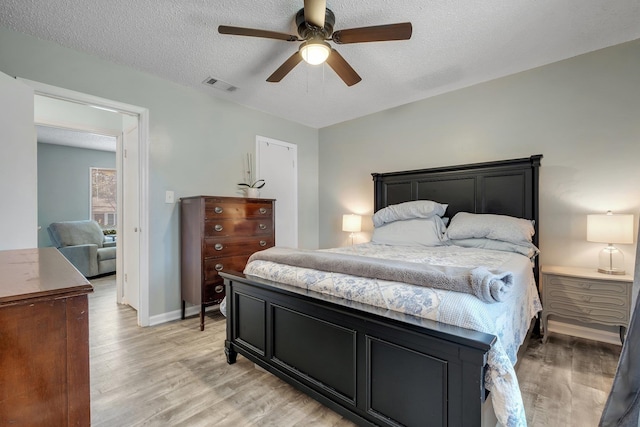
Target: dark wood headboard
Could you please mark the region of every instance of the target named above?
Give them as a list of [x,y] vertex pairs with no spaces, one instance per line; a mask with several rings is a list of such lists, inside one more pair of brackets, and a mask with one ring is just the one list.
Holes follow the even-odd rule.
[[448,205],[445,216],[451,218],[458,212],[484,213],[499,214],[535,220],[535,233],[533,243],[538,247],[539,213],[539,171],[542,155],[534,155],[527,158],[415,170],[372,174],[375,186],[374,201],[374,212],[389,205],[416,200],[431,200]]

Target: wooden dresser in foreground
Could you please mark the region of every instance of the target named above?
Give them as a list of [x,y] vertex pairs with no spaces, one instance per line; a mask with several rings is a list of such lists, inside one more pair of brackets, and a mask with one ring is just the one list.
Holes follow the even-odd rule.
[[0,251],[0,425],[21,426],[90,426],[89,336],[88,321],[88,293],[93,291],[92,286],[56,248],[31,249]]
[[186,302],[200,306],[200,329],[204,331],[204,319],[205,307],[221,303],[225,295],[224,280],[217,274],[221,271],[233,271],[242,272],[250,255],[257,251],[271,247],[275,245],[274,199],[205,196],[181,197],[181,276],[182,316],[184,320]]

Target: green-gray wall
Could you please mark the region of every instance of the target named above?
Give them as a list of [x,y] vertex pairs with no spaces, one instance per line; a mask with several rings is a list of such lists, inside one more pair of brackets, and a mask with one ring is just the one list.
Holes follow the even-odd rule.
[[[241,162],[246,152],[254,152],[256,134],[298,145],[299,231],[299,246],[316,249],[318,241],[318,130],[216,98],[151,75],[0,27],[0,71],[6,74],[44,83],[149,109],[150,125],[149,158],[149,181],[150,299],[149,304],[151,316],[178,311],[180,306],[179,262],[178,204],[165,204],[165,190],[174,190],[176,199],[183,196],[203,194],[237,196],[236,185],[242,178]],[[3,154],[10,155],[11,146]]]
[[[299,156],[299,230],[301,247],[325,247],[348,244],[348,235],[340,230],[341,215],[350,212],[372,214],[373,188],[370,173],[504,159],[543,154],[541,177],[541,263],[594,267],[601,245],[585,242],[586,213],[612,210],[637,214],[640,209],[640,169],[637,165],[640,158],[640,41],[630,42],[333,126],[317,130],[210,97],[162,79],[4,29],[0,27],[0,72],[148,108],[150,112],[150,157],[151,315],[158,315],[179,309],[179,298],[177,206],[164,204],[164,190],[176,190],[176,197],[194,194],[235,195],[235,184],[240,177],[239,159],[254,148],[256,134],[297,144]],[[634,245],[622,245],[628,265],[634,263]],[[366,240],[366,231],[357,239]]]
[[52,246],[47,230],[48,225],[53,222],[90,219],[90,167],[116,168],[116,158],[114,152],[103,151],[43,143],[37,143],[38,179],[38,247],[45,247]]
[[[640,200],[640,39],[524,72],[325,128],[320,130],[320,248],[348,244],[348,234],[340,232],[341,214],[350,212],[371,215],[373,202],[372,172],[385,172],[525,157],[535,154],[543,154],[540,185],[540,244],[542,264],[596,267],[601,244],[586,242],[586,214],[603,213],[610,209],[616,212],[633,213],[637,224]],[[621,245],[628,270],[633,271],[635,245]],[[358,236],[361,241],[369,238],[366,232]],[[367,231],[371,231],[371,220],[366,220]]]

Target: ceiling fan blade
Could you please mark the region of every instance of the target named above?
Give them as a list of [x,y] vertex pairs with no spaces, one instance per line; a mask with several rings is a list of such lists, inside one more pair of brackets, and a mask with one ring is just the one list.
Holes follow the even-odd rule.
[[319,28],[323,28],[325,24],[326,4],[326,0],[304,0],[304,16],[306,22]]
[[293,55],[288,58],[272,75],[267,78],[267,82],[280,82],[296,65],[302,61],[302,55],[297,50]]
[[406,40],[411,38],[412,32],[412,25],[409,21],[404,23],[390,24],[341,30],[335,31],[332,36],[332,40],[336,43],[341,44],[370,42],[397,40]]
[[338,52],[333,48],[330,54],[326,61],[327,63],[345,83],[347,86],[351,86],[361,81],[361,78],[356,72]]
[[245,36],[265,38],[275,39],[287,41],[301,41],[297,36],[284,33],[276,32],[272,31],[238,27],[221,25],[217,28],[220,34],[236,35]]

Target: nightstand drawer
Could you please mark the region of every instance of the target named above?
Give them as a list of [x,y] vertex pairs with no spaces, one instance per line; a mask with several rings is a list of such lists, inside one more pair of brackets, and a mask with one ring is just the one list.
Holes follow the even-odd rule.
[[626,295],[616,296],[618,295],[610,295],[592,292],[588,292],[580,293],[558,287],[554,287],[546,293],[549,302],[561,302],[571,304],[590,305],[590,306],[614,308],[627,308],[627,302]]
[[553,290],[564,289],[570,292],[592,295],[617,295],[622,297],[626,297],[628,285],[623,283],[608,281],[596,281],[578,278],[571,278],[560,276],[548,276],[548,280],[547,282]]
[[617,308],[610,308],[603,306],[592,305],[575,303],[553,300],[544,308],[550,313],[556,313],[561,316],[568,317],[591,323],[601,323],[614,325],[625,324],[629,321],[626,311],[626,307],[622,306]]

